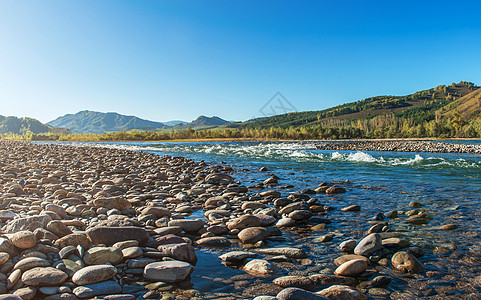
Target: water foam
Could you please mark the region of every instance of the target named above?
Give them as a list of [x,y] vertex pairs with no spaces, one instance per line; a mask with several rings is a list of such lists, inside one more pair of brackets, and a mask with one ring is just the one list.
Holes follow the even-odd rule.
[[159,143],[153,144],[149,143],[103,144],[89,144],[90,146],[101,147],[140,151],[148,151],[160,153],[182,153],[242,157],[246,158],[288,161],[307,162],[333,162],[366,163],[389,167],[390,166],[409,166],[419,168],[444,167],[467,168],[481,168],[481,161],[477,161],[462,159],[452,159],[441,157],[442,156],[425,158],[419,154],[415,154],[414,157],[410,156],[398,157],[389,157],[389,152],[387,153],[388,157],[377,156],[363,151],[351,152],[330,152],[316,150],[312,150],[311,145],[307,143],[271,143]]

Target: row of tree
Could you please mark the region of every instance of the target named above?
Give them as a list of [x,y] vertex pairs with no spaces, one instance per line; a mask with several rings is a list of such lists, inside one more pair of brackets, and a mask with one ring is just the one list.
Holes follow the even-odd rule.
[[99,134],[65,134],[55,133],[35,134],[31,132],[22,135],[14,134],[3,134],[1,138],[8,139],[43,141],[156,141],[181,140],[238,139],[290,139],[294,140],[317,139],[342,139],[365,138],[408,138],[413,137],[422,138],[426,137],[445,138],[481,138],[481,120],[464,121],[460,115],[455,113],[452,117],[439,120],[432,119],[419,122],[414,118],[400,118],[392,114],[378,116],[368,119],[349,120],[341,119],[330,119],[311,125],[291,127],[287,128],[273,127],[265,129],[257,128],[233,128],[202,130],[197,131],[190,128],[183,130],[174,130],[161,132],[143,131],[129,131],[110,132]]

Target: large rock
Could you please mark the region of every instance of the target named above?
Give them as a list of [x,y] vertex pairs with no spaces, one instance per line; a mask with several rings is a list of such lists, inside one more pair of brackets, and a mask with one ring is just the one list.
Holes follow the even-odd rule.
[[38,286],[55,286],[60,285],[67,280],[68,276],[66,273],[58,269],[51,267],[38,267],[25,271],[22,276],[22,281],[25,285]]
[[354,253],[358,255],[362,255],[368,257],[374,253],[382,248],[382,242],[381,235],[377,233],[372,233],[367,236],[361,240],[355,248]]
[[261,221],[258,217],[251,215],[244,215],[240,217],[229,222],[227,225],[229,230],[235,229],[242,230],[246,228],[252,227],[256,227],[260,226],[261,222]]
[[268,232],[265,228],[261,227],[248,227],[250,228],[246,228],[239,232],[238,237],[243,243],[248,244],[254,244],[259,241],[263,240],[268,237]]
[[250,258],[254,258],[258,255],[255,253],[243,251],[233,251],[221,255],[221,256],[218,257],[223,261],[231,263],[236,263],[243,262],[245,259]]
[[13,245],[21,249],[27,249],[32,247],[35,246],[36,242],[36,238],[32,231],[20,231],[12,235],[10,239]]
[[254,251],[261,253],[271,255],[283,255],[287,257],[297,259],[304,258],[308,255],[302,250],[297,248],[291,247],[280,247],[278,248],[271,248],[257,249]]
[[185,232],[196,232],[203,228],[205,223],[203,220],[199,219],[177,219],[169,221],[168,226],[178,226],[182,228]]
[[0,266],[4,264],[6,262],[7,262],[10,257],[10,255],[8,253],[4,252],[0,252]]
[[422,271],[424,268],[423,264],[414,256],[407,252],[403,251],[399,251],[394,254],[392,258],[392,264],[394,268],[400,271],[407,273],[416,273]]
[[316,283],[311,278],[303,276],[282,276],[284,277],[279,277],[274,280],[273,283],[280,286],[284,288],[289,287],[294,287],[301,288],[307,290],[311,290],[315,288],[316,287]]
[[162,262],[157,262],[148,264],[144,269],[144,277],[149,280],[156,281],[163,281],[168,283],[172,283],[179,282],[185,280],[189,276],[193,269],[192,265],[186,262],[180,261],[164,261]]
[[347,240],[342,242],[338,247],[339,251],[349,253],[353,253],[355,248],[357,244],[357,242],[356,241],[351,239],[352,240]]
[[109,198],[99,198],[94,200],[93,203],[96,206],[100,207],[104,207],[108,209],[113,209],[124,210],[132,208],[132,204],[124,198],[120,197],[111,197]]
[[108,246],[112,245],[118,242],[130,240],[137,240],[139,243],[139,245],[143,245],[150,239],[150,234],[144,229],[140,227],[129,226],[123,227],[109,227],[104,226],[100,227],[95,227],[90,229],[86,231],[87,236],[93,244],[104,244]]
[[160,207],[150,206],[145,208],[144,208],[141,213],[143,215],[147,215],[152,214],[156,216],[157,218],[161,218],[165,216],[170,217],[171,215],[171,211],[166,208]]
[[353,286],[357,284],[358,282],[355,278],[351,277],[342,276],[326,274],[315,274],[310,276],[311,279],[316,282],[316,284],[323,286],[342,285],[346,285]]
[[147,247],[156,248],[159,246],[163,245],[180,243],[184,243],[187,241],[184,239],[174,234],[165,234],[167,235],[151,237],[147,242],[145,246]]
[[283,207],[279,212],[280,215],[288,215],[292,212],[296,210],[308,210],[310,209],[308,204],[304,202],[293,202],[295,203],[291,203]]
[[37,267],[46,267],[50,266],[50,262],[42,258],[38,257],[26,257],[17,262],[14,267],[15,271],[17,269],[24,271]]
[[367,263],[365,260],[359,259],[354,259],[356,260],[351,260],[346,262],[341,265],[335,270],[334,274],[344,276],[356,276],[366,271],[367,267]]
[[105,281],[111,278],[117,274],[117,270],[114,266],[108,265],[96,265],[92,266],[88,266],[83,268],[79,270],[72,276],[72,280],[74,284],[81,285],[86,285],[100,282]]
[[195,264],[197,261],[197,257],[195,251],[195,249],[190,244],[186,243],[180,243],[176,244],[172,244],[162,245],[157,248],[159,251],[174,259],[181,261],[190,262],[188,263]]
[[67,235],[72,234],[72,231],[64,223],[59,220],[53,220],[48,223],[46,229],[58,236],[61,237],[63,237]]
[[17,250],[16,248],[9,239],[0,237],[0,252],[4,252],[8,253],[11,257],[15,256],[17,254]]
[[278,271],[277,267],[273,264],[265,260],[259,259],[255,259],[250,261],[243,267],[246,272],[252,275],[259,276],[266,276],[274,274]]
[[122,261],[123,255],[119,248],[111,247],[92,247],[86,251],[83,258],[84,262],[88,265],[93,265],[110,263],[114,265]]
[[91,241],[83,234],[77,233],[73,233],[68,235],[67,235],[55,241],[55,244],[60,247],[58,248],[63,248],[69,246],[76,246],[80,245],[83,249],[87,249],[91,247],[92,245]]
[[342,285],[334,285],[321,291],[317,293],[317,294],[325,296],[329,299],[332,300],[366,300],[367,298],[365,295],[359,292],[348,286]]
[[47,224],[53,219],[47,215],[41,216],[35,216],[27,217],[11,220],[7,225],[4,230],[7,233],[13,233],[24,230],[34,231],[37,228],[46,228]]
[[304,209],[298,209],[300,210],[295,210],[289,213],[288,216],[290,218],[296,221],[302,221],[307,220],[312,216],[312,212],[310,210]]
[[368,258],[364,256],[360,255],[352,254],[348,254],[339,257],[334,260],[334,264],[337,266],[339,266],[348,261],[359,259],[365,260],[368,265],[370,262]]
[[196,243],[197,245],[205,247],[227,247],[231,245],[231,242],[225,237],[216,236],[214,237],[208,237],[197,240]]
[[298,288],[293,287],[289,287],[284,289],[280,292],[277,294],[276,299],[281,300],[330,300],[324,296],[320,295]]
[[113,281],[105,281],[101,282],[77,287],[72,291],[77,297],[82,298],[88,298],[90,299],[96,296],[103,295],[110,295],[117,294],[122,292],[122,288],[117,282]]

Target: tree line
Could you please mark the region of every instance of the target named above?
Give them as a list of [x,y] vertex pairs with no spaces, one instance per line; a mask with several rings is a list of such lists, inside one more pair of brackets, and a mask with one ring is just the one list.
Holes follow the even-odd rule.
[[231,139],[303,140],[310,139],[346,139],[369,138],[481,138],[481,120],[463,120],[459,113],[455,113],[450,117],[439,120],[433,119],[425,119],[420,121],[415,117],[398,117],[392,114],[378,116],[368,119],[347,120],[343,119],[328,119],[312,125],[298,126],[293,126],[286,128],[275,127],[267,128],[233,128],[194,130],[190,128],[182,130],[173,130],[160,132],[146,131],[129,131],[107,132],[100,134],[85,134],[73,133],[69,134],[55,133],[49,133],[37,134],[30,132],[21,135],[4,133],[1,138],[8,139],[39,141],[76,141],[95,142],[118,141],[157,141],[190,140]]

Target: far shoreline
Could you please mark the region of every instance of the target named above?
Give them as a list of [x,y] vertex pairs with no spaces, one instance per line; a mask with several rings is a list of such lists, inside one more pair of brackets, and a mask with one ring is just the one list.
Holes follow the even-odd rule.
[[[182,139],[160,140],[116,140],[92,141],[70,140],[65,141],[57,140],[32,140],[10,139],[13,141],[47,142],[68,143],[70,142],[75,143],[179,143],[184,142],[184,143],[207,142],[385,142],[408,141],[417,141],[421,142],[438,141],[481,141],[481,138],[387,138],[371,139],[367,138],[361,139],[307,139],[303,140],[287,139],[270,139],[248,138],[216,138],[206,139]],[[1,140],[10,140],[8,139],[0,139]]]

